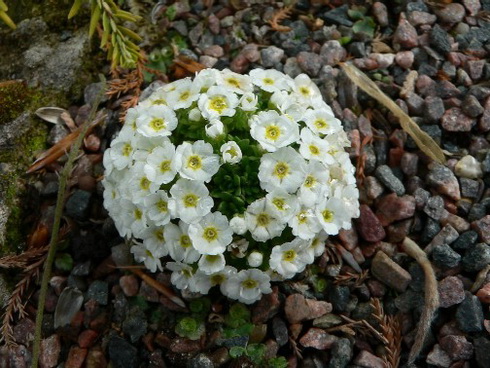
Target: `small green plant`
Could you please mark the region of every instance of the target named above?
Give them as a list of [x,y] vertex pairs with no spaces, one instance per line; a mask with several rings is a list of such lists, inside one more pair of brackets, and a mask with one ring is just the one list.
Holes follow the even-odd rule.
[[355,21],[355,22],[352,28],[353,32],[363,34],[370,38],[374,38],[374,35],[377,25],[372,16],[367,16],[366,13],[367,9],[364,7],[354,7],[348,10],[348,14],[351,19]]
[[8,7],[3,0],[0,0],[0,19],[8,26],[13,29],[16,29],[16,25],[8,15],[7,13],[8,9]]
[[194,317],[184,317],[180,319],[175,328],[175,331],[179,336],[187,338],[191,340],[199,340],[205,331],[205,327],[204,322]]
[[91,13],[89,32],[90,37],[94,34],[99,24],[102,24],[102,31],[100,47],[107,50],[108,57],[111,61],[111,68],[114,69],[118,67],[130,68],[134,68],[141,57],[140,48],[135,42],[141,41],[141,37],[135,32],[123,25],[124,22],[128,22],[135,23],[141,20],[141,17],[123,10],[112,0],[75,0],[73,5],[68,15],[69,20],[75,16],[85,2],[90,1]]
[[229,349],[229,353],[230,357],[234,359],[238,358],[242,356],[247,356],[250,360],[250,361],[258,366],[268,368],[286,368],[288,365],[286,359],[283,357],[276,357],[268,359],[265,358],[266,348],[265,344],[250,344],[245,347],[236,346]]

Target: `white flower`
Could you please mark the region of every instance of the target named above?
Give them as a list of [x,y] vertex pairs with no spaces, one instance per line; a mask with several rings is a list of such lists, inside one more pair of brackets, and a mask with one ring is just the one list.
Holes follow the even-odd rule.
[[196,262],[200,256],[199,252],[194,249],[192,245],[192,242],[188,234],[188,225],[181,221],[180,221],[178,226],[172,223],[167,224],[164,228],[164,235],[168,250],[169,253],[173,260],[190,264]]
[[249,242],[246,238],[241,238],[240,240],[234,241],[228,245],[227,250],[229,252],[235,257],[240,259],[245,257],[247,253],[246,253],[249,246]]
[[253,83],[265,91],[272,93],[278,90],[289,90],[291,81],[289,77],[278,71],[273,69],[266,70],[260,69],[255,69],[250,72],[250,75]]
[[164,88],[159,88],[147,98],[138,105],[138,106],[147,107],[154,105],[169,105],[167,99],[168,94],[167,93]]
[[251,304],[260,299],[263,294],[267,294],[272,292],[270,285],[270,277],[265,273],[257,269],[250,269],[246,270],[242,270],[235,275],[227,279],[222,285],[221,289],[224,294],[232,299],[236,299],[240,302],[247,304]]
[[283,222],[287,222],[295,214],[299,207],[299,204],[296,196],[288,194],[287,192],[281,189],[276,189],[266,195],[266,208],[276,215],[276,217],[281,219]]
[[315,258],[322,255],[324,253],[325,249],[325,244],[328,237],[328,236],[323,230],[315,236],[310,242],[306,249],[305,250],[305,254],[307,257],[307,264],[309,264],[313,263]]
[[177,118],[174,111],[168,107],[163,105],[155,105],[143,110],[140,115],[136,120],[137,127],[137,131],[146,137],[169,136],[173,130],[177,127]]
[[157,269],[161,271],[162,267],[160,257],[166,255],[157,248],[155,249],[149,249],[143,245],[135,245],[130,248],[131,253],[133,253],[135,258],[137,262],[143,262],[148,269],[152,272],[156,272]]
[[224,125],[219,119],[215,118],[214,117],[207,125],[206,123],[205,129],[206,135],[212,138],[216,138],[224,133]]
[[273,247],[269,263],[272,270],[276,271],[286,279],[294,277],[297,273],[301,272],[305,269],[308,259],[308,257],[304,250],[307,247],[308,243],[301,239],[296,238],[292,241]]
[[255,201],[247,207],[245,214],[245,220],[247,227],[251,234],[254,240],[262,242],[280,235],[285,227],[285,222],[275,213],[266,208],[267,200],[263,198]]
[[126,230],[121,236],[125,236],[129,237],[132,235],[137,236],[143,231],[147,228],[146,208],[141,204],[136,205],[130,201],[123,198],[120,202],[121,207],[121,211],[123,222],[122,227]]
[[274,152],[279,148],[284,147],[298,140],[299,138],[299,128],[297,124],[283,115],[279,115],[275,110],[263,111],[253,117],[250,122],[251,128],[250,132],[253,138],[259,142],[263,148],[270,152]]
[[322,225],[319,222],[312,208],[301,207],[294,215],[289,221],[288,223],[292,230],[293,235],[301,238],[307,240],[311,239],[322,229]]
[[164,229],[160,226],[153,226],[147,228],[141,232],[139,236],[142,240],[144,246],[148,249],[152,250],[154,255],[158,253],[158,257],[162,257],[168,255],[168,250],[165,244]]
[[223,254],[218,254],[216,255],[202,255],[198,263],[199,270],[208,275],[218,272],[224,269],[226,262]]
[[144,170],[149,180],[154,182],[159,185],[162,184],[167,184],[173,180],[177,172],[174,158],[175,154],[175,147],[169,140],[165,140],[162,146],[156,148],[147,156]]
[[166,268],[173,271],[171,275],[171,280],[172,284],[176,286],[178,289],[182,290],[188,287],[193,284],[194,272],[191,266],[184,264],[180,262],[169,262],[166,264]]
[[325,109],[308,109],[305,114],[304,119],[303,119],[308,127],[314,132],[318,134],[327,135],[336,133],[342,129],[340,121],[334,116],[333,111]]
[[259,267],[262,265],[263,261],[263,254],[257,251],[252,251],[247,258],[247,263],[248,263],[250,267]]
[[297,102],[294,96],[285,91],[277,91],[272,94],[270,101],[280,112],[291,120],[295,122],[302,120],[305,112],[306,111],[306,107]]
[[299,151],[304,158],[311,160],[317,160],[323,162],[327,164],[333,164],[335,161],[334,157],[330,155],[329,150],[330,147],[328,142],[322,139],[307,128],[303,128],[301,131],[301,139]]
[[253,88],[250,77],[246,75],[242,75],[234,72],[228,69],[224,69],[218,74],[217,85],[223,86],[232,91],[236,93],[242,94],[246,92],[252,92]]
[[306,164],[305,160],[291,147],[283,147],[273,153],[269,153],[262,156],[259,168],[259,172],[258,176],[260,180],[260,184],[263,189],[270,192],[277,188],[281,188],[289,193],[295,192],[304,180],[304,172]]
[[192,121],[196,121],[196,122],[201,120],[202,116],[200,110],[197,108],[193,108],[193,109],[189,111],[189,119]]
[[224,144],[220,147],[220,151],[222,154],[223,161],[226,163],[235,164],[241,161],[242,157],[242,153],[240,148],[236,142],[232,141],[228,141],[228,142]]
[[293,90],[295,93],[298,100],[309,105],[313,104],[317,100],[321,99],[321,94],[318,88],[311,80],[306,74],[300,74],[294,79]]
[[169,201],[169,208],[174,218],[179,218],[188,224],[200,221],[202,217],[209,213],[214,204],[213,199],[209,196],[209,192],[206,186],[201,182],[184,179],[179,179],[170,189],[171,198]]
[[211,87],[215,85],[219,77],[220,71],[219,71],[215,69],[208,68],[203,70],[198,73],[196,73],[196,76],[194,80],[194,84],[198,87],[201,92],[205,92]]
[[[355,218],[359,217],[360,213],[359,208],[359,190],[353,185],[345,185],[338,183],[333,183],[333,197],[340,198],[349,214],[350,218]],[[351,224],[350,220],[348,218],[342,227],[346,229],[350,228]]]
[[216,118],[222,116],[233,116],[235,113],[235,109],[238,105],[239,101],[237,96],[230,90],[226,88],[217,86],[212,86],[206,93],[201,95],[198,101],[198,106],[203,116],[207,119]]
[[246,233],[248,229],[247,228],[246,222],[243,216],[235,215],[230,221],[230,226],[234,233],[238,235],[242,235]]
[[192,82],[190,78],[186,78],[174,82],[175,89],[167,94],[168,105],[172,107],[175,110],[190,107],[195,100],[196,102],[199,97],[199,93],[200,87]]
[[230,227],[227,218],[218,211],[216,212],[207,214],[199,223],[189,225],[189,235],[192,241],[194,248],[198,250],[201,254],[212,255],[223,253],[226,249],[227,245],[231,243],[233,233]]
[[350,220],[349,214],[345,207],[342,200],[338,198],[329,198],[331,199],[323,198],[320,203],[316,206],[315,213],[323,228],[328,235],[337,235],[340,229],[343,228],[344,223]]
[[193,289],[197,292],[203,294],[207,294],[211,287],[218,285],[222,288],[225,281],[237,274],[237,270],[231,266],[225,266],[223,269],[215,273],[209,275],[203,272],[199,268],[196,272],[193,280],[194,282]]
[[147,215],[148,219],[152,221],[156,226],[161,226],[167,224],[171,219],[170,212],[168,206],[169,199],[167,193],[163,190],[159,190],[155,193],[151,194],[143,199],[143,203],[147,209]]
[[355,172],[355,168],[350,161],[349,154],[345,152],[340,152],[335,155],[336,162],[329,167],[330,177],[330,182],[338,181],[346,185],[352,185],[356,183]]
[[327,184],[330,178],[329,170],[325,165],[318,161],[310,161],[307,165],[305,171],[305,178],[298,192],[298,198],[303,205],[307,207],[313,207],[318,201],[321,191],[325,195],[329,195],[329,187]]
[[179,146],[177,147],[175,157],[176,166],[180,175],[187,179],[209,182],[213,176],[220,169],[219,156],[213,153],[213,149],[212,145],[202,140],[192,143],[184,142]]
[[144,163],[138,162],[132,166],[129,172],[130,174],[130,179],[128,184],[131,196],[135,203],[141,202],[147,196],[158,191],[159,185],[149,179],[146,174],[144,170]]
[[248,93],[243,94],[240,100],[240,106],[243,111],[254,111],[257,109],[258,97],[257,95],[251,92],[246,92]]
[[135,144],[134,140],[124,141],[114,140],[111,145],[111,148],[107,154],[109,154],[112,160],[114,167],[119,170],[122,170],[132,165],[133,160],[133,156],[135,149]]

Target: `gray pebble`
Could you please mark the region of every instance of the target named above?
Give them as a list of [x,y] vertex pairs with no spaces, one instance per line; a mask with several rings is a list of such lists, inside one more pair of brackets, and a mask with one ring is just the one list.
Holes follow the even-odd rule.
[[399,196],[405,195],[405,188],[403,184],[393,173],[390,167],[386,165],[382,165],[377,168],[375,172],[375,176],[389,189],[394,192]]

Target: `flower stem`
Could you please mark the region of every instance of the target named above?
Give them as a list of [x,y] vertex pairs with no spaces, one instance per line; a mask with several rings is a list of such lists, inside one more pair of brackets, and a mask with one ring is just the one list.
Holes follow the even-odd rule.
[[84,138],[87,133],[92,126],[95,118],[98,106],[105,92],[105,79],[102,75],[103,87],[97,97],[92,107],[89,117],[81,126],[80,133],[74,143],[69,154],[68,159],[64,167],[59,180],[59,187],[50,242],[48,253],[44,266],[43,276],[41,281],[41,285],[36,316],[36,322],[34,339],[33,344],[32,361],[31,368],[37,368],[39,359],[43,317],[49,281],[56,252],[58,240],[59,231],[66,193],[67,182],[69,178],[75,160]]

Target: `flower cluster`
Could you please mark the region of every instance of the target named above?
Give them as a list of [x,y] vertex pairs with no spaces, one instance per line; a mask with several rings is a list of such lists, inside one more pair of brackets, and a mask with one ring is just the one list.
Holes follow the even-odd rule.
[[227,70],[206,69],[198,73],[193,80],[189,78],[167,84],[128,112],[124,126],[105,153],[104,203],[120,234],[134,243],[131,250],[136,259],[153,272],[163,269],[161,261],[166,260],[166,268],[172,271],[171,281],[178,288],[207,294],[211,288],[218,285],[224,295],[245,303],[254,303],[265,293],[271,292],[270,281],[292,278],[323,253],[327,237],[351,226],[351,218],[359,216],[358,191],[355,185],[354,169],[345,150],[350,144],[340,122],[322,99],[318,87],[304,73],[293,79],[275,70],[254,69],[246,76]]

